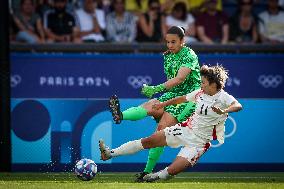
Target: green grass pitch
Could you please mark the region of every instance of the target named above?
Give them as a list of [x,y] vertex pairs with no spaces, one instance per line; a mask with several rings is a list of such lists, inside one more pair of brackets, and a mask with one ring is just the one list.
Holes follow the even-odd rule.
[[272,172],[274,173],[266,172],[248,173],[222,172],[186,172],[180,174],[171,180],[152,183],[134,183],[135,173],[99,173],[92,181],[81,181],[72,173],[0,173],[0,189],[12,189],[16,188],[23,189],[27,188],[44,189],[69,189],[73,188],[82,189],[117,189],[121,188],[125,189],[130,188],[137,189],[141,188],[156,189],[154,188],[163,189],[184,189],[188,188],[193,189],[223,189],[228,188],[233,189],[237,188],[244,189],[248,188],[261,189],[277,189],[284,189],[284,172]]

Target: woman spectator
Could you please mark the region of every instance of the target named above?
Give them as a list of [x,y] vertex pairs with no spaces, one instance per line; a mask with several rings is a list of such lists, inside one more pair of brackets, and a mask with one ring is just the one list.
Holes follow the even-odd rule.
[[160,5],[159,0],[148,0],[148,4],[149,10],[145,13],[140,16],[138,20],[138,24],[137,41],[142,42],[161,42],[166,31],[165,23],[165,19],[164,17],[160,12]]
[[16,35],[16,41],[22,42],[26,42],[31,44],[44,42],[44,33],[42,23],[40,17],[35,13],[35,9],[33,0],[21,0],[20,5],[20,12],[15,14],[13,18],[18,30],[19,30],[17,34]]
[[229,25],[230,33],[229,31],[230,37],[230,41],[232,41],[238,43],[256,43],[258,40],[258,29],[257,31],[258,25],[258,17],[252,12],[253,0],[240,0],[239,3],[238,8],[235,14],[230,18]]
[[197,41],[195,37],[196,34],[195,21],[194,17],[189,13],[187,13],[187,8],[185,3],[183,2],[179,2],[175,4],[172,10],[172,13],[166,17],[166,25],[167,29],[175,25],[183,27],[185,30],[185,43],[197,42],[195,41]]
[[113,11],[107,15],[106,20],[106,29],[107,39],[112,42],[132,42],[135,40],[136,36],[136,21],[134,15],[127,11],[125,11],[125,0],[112,0],[112,5]]

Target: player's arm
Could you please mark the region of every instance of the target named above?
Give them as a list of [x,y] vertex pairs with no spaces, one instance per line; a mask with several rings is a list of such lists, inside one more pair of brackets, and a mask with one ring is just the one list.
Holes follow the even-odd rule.
[[141,92],[145,95],[150,98],[155,94],[161,92],[165,90],[168,90],[180,84],[185,81],[186,77],[190,74],[191,70],[190,68],[185,67],[181,67],[178,72],[176,77],[170,79],[164,83],[156,86],[152,86],[144,85]]
[[158,110],[165,107],[170,105],[179,104],[187,101],[186,96],[186,95],[178,97],[165,101],[166,102],[163,102],[157,103],[152,106],[154,110],[155,109]]
[[201,90],[199,89],[197,90],[196,90],[186,95],[173,98],[164,102],[157,103],[153,105],[153,108],[159,110],[157,109],[164,108],[166,106],[172,105],[179,104],[190,101],[195,101],[196,97],[197,94],[201,92]]
[[218,107],[212,106],[212,110],[218,114],[221,114],[219,115],[233,112],[237,112],[241,110],[242,110],[242,106],[238,101],[234,101],[234,103],[233,101],[229,107],[225,109],[221,109]]
[[168,90],[180,84],[185,81],[186,77],[190,74],[191,70],[190,68],[185,67],[181,67],[178,72],[176,77],[175,77],[171,79],[170,79],[164,83],[165,88]]

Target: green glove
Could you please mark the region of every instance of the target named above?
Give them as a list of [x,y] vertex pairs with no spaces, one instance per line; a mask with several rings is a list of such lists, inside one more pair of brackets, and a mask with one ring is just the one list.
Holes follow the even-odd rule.
[[143,87],[141,93],[149,98],[151,98],[154,94],[164,91],[166,89],[164,85],[165,84],[159,84],[161,85],[153,86],[143,85]]

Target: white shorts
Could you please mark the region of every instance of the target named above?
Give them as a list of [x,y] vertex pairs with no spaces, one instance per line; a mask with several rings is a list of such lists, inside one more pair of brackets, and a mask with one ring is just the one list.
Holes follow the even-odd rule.
[[166,138],[167,145],[174,148],[179,148],[177,147],[183,146],[180,151],[178,155],[179,156],[187,159],[191,164],[193,166],[197,161],[209,148],[211,144],[207,140],[200,137],[194,134],[191,128],[182,126],[179,124],[173,125],[175,126],[165,128],[164,130]]

